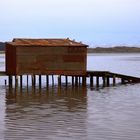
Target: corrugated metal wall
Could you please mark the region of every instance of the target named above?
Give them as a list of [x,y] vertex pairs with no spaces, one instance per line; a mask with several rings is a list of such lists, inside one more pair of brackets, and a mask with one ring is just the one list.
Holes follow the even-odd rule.
[[[16,49],[14,49],[11,51],[10,47],[7,47],[7,54],[5,55],[8,55],[7,60],[7,72],[11,74],[10,70],[12,70],[12,72],[15,72],[15,68],[16,66],[16,74],[20,75],[21,74],[48,74],[74,75],[85,75],[86,73],[86,47],[73,47],[75,46],[70,47],[66,46],[67,47],[53,47],[31,46],[16,46]],[[11,56],[14,58],[12,61],[9,60]],[[14,69],[8,68],[12,66]],[[16,54],[16,58],[15,55],[15,53]],[[13,51],[16,51],[16,53],[15,52]]]
[[5,58],[6,56],[6,72],[8,75],[12,75],[16,74],[16,48],[14,46],[7,44],[6,45],[6,50],[5,48],[6,53]]

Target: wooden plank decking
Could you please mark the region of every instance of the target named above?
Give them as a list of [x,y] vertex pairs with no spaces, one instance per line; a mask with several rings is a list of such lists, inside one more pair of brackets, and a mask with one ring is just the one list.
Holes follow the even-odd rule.
[[87,71],[87,74],[90,78],[90,76],[101,77],[117,78],[119,78],[123,80],[124,82],[133,83],[140,83],[140,78],[138,77],[131,76],[122,74],[115,73],[107,71]]

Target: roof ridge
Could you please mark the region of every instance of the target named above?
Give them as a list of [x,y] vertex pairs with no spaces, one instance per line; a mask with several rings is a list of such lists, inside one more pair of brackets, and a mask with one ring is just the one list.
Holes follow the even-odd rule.
[[78,42],[74,40],[67,38],[14,38],[12,42],[8,42],[11,44],[16,45],[23,45],[21,46],[28,45],[32,45],[36,46],[34,45],[43,46],[88,46],[88,45],[81,43],[83,42]]

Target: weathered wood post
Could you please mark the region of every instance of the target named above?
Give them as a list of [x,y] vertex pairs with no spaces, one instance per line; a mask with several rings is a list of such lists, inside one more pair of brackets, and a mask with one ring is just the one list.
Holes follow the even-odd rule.
[[42,85],[42,78],[40,74],[39,76],[39,89],[41,89]]
[[15,75],[15,93],[18,93],[18,75]]
[[90,79],[90,87],[93,87],[93,76],[91,74]]
[[74,86],[74,76],[72,76],[72,86]]
[[96,86],[99,87],[99,76],[96,76]]
[[68,76],[65,76],[65,82],[67,88],[68,85]]
[[22,89],[23,85],[23,78],[21,74],[20,76],[20,89]]
[[49,75],[46,75],[46,86],[49,87]]
[[79,87],[81,84],[81,77],[79,75],[78,79],[79,77]]
[[54,75],[52,75],[52,86],[54,86]]
[[34,75],[32,75],[32,87],[36,88],[35,87],[36,83],[36,76]]
[[125,84],[125,81],[122,77],[121,80],[121,84]]
[[110,78],[111,77],[107,76],[107,86],[110,86]]
[[27,74],[27,89],[29,85],[29,76]]
[[75,76],[75,86],[78,86],[78,78],[79,77]]
[[102,77],[103,81],[103,87],[107,86],[106,85],[106,77],[104,76]]
[[5,87],[7,84],[7,80],[5,78],[5,82],[4,80],[5,83]]
[[86,76],[82,76],[82,86],[86,86]]
[[116,78],[117,77],[113,76],[113,86],[117,85],[116,84]]
[[12,88],[13,83],[12,76],[10,74],[8,77],[9,87]]
[[15,87],[18,88],[18,75],[15,75]]
[[61,87],[61,75],[58,75],[58,86]]

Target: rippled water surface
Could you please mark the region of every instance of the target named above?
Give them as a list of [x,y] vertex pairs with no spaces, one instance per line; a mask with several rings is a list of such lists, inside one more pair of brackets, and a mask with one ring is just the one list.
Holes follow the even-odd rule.
[[[4,81],[7,77],[2,77],[0,80],[1,85],[0,86],[0,139],[3,140],[72,140],[78,140],[76,139],[85,140],[139,140],[140,138],[140,84],[124,85],[118,85],[114,87],[110,87],[95,89],[97,88],[91,88],[88,84],[86,88],[80,87],[76,88],[72,88],[71,86],[58,88],[57,85],[51,86],[51,84],[48,90],[44,85],[41,90],[37,87],[34,91],[29,85],[28,89],[25,83],[24,84],[22,91],[19,89],[10,89],[4,86]],[[88,56],[88,70],[106,70],[136,76],[140,76],[140,54],[98,54],[93,54]],[[0,56],[0,70],[4,70],[4,56]]]

